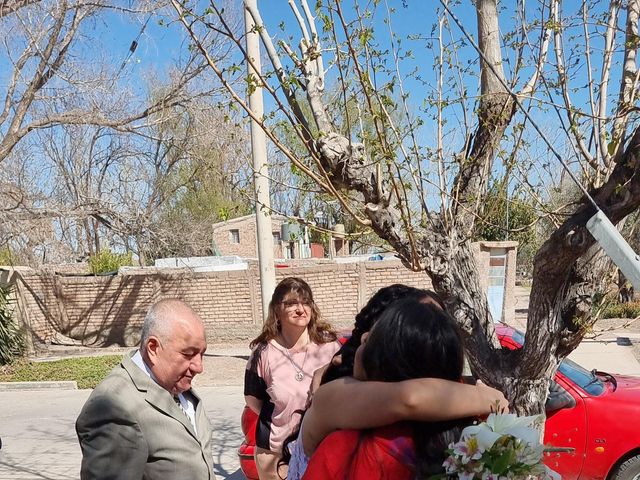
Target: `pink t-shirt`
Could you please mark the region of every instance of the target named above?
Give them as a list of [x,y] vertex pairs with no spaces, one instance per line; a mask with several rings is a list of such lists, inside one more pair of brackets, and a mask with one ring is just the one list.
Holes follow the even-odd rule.
[[[295,411],[304,409],[313,374],[319,368],[327,364],[341,346],[337,341],[321,344],[310,343],[300,351],[289,350],[280,345],[274,339],[269,342],[256,346],[247,364],[244,393],[255,397],[263,401],[256,432],[256,446],[281,453],[284,440],[289,436],[298,424],[301,417]],[[297,372],[302,372],[302,380],[298,381],[296,377]]]

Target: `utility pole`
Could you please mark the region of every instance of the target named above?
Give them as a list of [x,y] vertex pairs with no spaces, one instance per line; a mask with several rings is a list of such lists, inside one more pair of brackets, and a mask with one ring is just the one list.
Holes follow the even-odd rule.
[[[257,240],[263,319],[266,319],[268,312],[268,306],[275,288],[275,277],[274,256],[268,174],[266,142],[265,135],[260,125],[252,118],[250,125],[254,180]],[[261,64],[258,32],[254,28],[254,22],[248,10],[244,8],[246,40],[246,49],[248,57],[253,62],[253,66],[247,61],[248,76],[254,83],[248,85],[249,99],[249,106],[258,118],[263,118],[264,110],[262,88],[259,78]],[[257,8],[257,0],[244,0],[244,5]]]

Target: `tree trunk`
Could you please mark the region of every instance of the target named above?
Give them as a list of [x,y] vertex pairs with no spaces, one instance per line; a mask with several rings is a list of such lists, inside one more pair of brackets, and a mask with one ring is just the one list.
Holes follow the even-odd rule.
[[[550,382],[549,377],[537,378],[531,378],[509,375],[507,374],[501,378],[501,386],[506,397],[510,399],[510,411],[519,415],[529,415],[533,413],[545,413],[545,402],[548,395]],[[554,359],[550,357],[551,364]]]

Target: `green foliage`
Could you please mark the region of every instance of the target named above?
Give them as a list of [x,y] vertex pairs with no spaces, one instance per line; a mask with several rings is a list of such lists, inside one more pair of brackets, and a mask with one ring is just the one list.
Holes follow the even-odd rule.
[[171,190],[176,185],[182,185],[173,196],[172,201],[162,208],[157,223],[165,233],[162,239],[153,239],[148,259],[175,256],[212,255],[211,241],[213,236],[212,227],[215,222],[224,221],[251,213],[251,204],[244,195],[243,191],[224,183],[228,180],[213,164],[206,167],[190,165],[184,165],[182,169],[177,170],[169,180]]
[[487,194],[483,218],[478,231],[476,240],[497,241],[509,240],[518,242],[518,266],[527,271],[532,267],[533,258],[538,247],[539,241],[536,232],[535,223],[537,219],[537,212],[534,206],[525,199],[515,195],[508,199],[502,189],[494,187]]
[[515,197],[509,198],[508,201],[504,192],[499,192],[494,189],[488,193],[485,204],[485,213],[478,237],[483,240],[492,241],[514,240],[524,244],[531,243],[535,237],[535,232],[533,225],[536,218],[536,212],[534,207],[525,200]]
[[131,252],[123,253],[115,253],[108,249],[104,249],[89,258],[89,265],[91,273],[96,275],[118,271],[117,270],[122,266],[129,266],[133,264],[132,254]]
[[149,263],[155,258],[177,256],[196,256],[212,254],[213,224],[250,213],[252,208],[251,194],[245,191],[250,185],[250,177],[245,167],[249,161],[246,136],[241,124],[232,122],[233,116],[228,111],[214,110],[207,114],[201,122],[211,124],[209,131],[203,132],[188,150],[188,155],[180,148],[175,148],[175,138],[180,136],[183,130],[190,131],[194,129],[194,118],[177,113],[175,123],[167,122],[163,123],[165,146],[174,166],[159,185],[160,197],[166,199],[153,214],[153,230],[158,233],[153,235],[141,256]]
[[[212,168],[208,171],[200,171],[200,177],[189,182],[185,178],[178,180],[184,184],[175,196],[171,207],[164,212],[175,221],[177,217],[188,218],[196,222],[203,221],[214,223],[250,213],[250,203],[237,191],[232,192],[222,185],[221,173],[216,171]],[[184,177],[193,173],[187,167],[177,174]]]
[[10,287],[4,287],[0,286],[0,365],[4,365],[13,362],[15,358],[21,356],[25,350],[24,332],[12,321],[12,310],[10,304],[10,295],[11,291]]
[[640,302],[629,302],[627,303],[613,303],[604,308],[601,318],[636,318],[640,316]]
[[118,355],[86,357],[66,359],[48,362],[18,361],[12,365],[0,368],[0,381],[8,382],[31,381],[76,381],[80,389],[94,388],[114,367],[120,363],[122,357]]
[[324,245],[324,246],[328,245],[329,238],[329,234],[323,231],[313,228],[309,228],[309,239],[311,243],[315,243]]
[[15,256],[11,250],[7,247],[2,247],[4,248],[0,248],[0,265],[6,265],[4,266],[14,265],[18,262],[15,261],[17,260]]

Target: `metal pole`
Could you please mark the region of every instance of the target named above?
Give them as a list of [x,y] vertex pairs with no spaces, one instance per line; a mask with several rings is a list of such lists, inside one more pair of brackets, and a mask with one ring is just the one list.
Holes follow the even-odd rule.
[[[250,126],[254,177],[257,241],[261,291],[263,319],[265,319],[268,312],[268,306],[275,288],[274,252],[272,231],[266,144],[266,137],[259,124],[252,119]],[[262,88],[258,79],[261,66],[260,58],[259,35],[254,29],[254,22],[246,7],[244,13],[245,19],[246,45],[247,55],[251,59],[253,66],[248,62],[248,77],[254,79],[255,83],[249,90],[249,106],[258,118],[263,118],[264,112]],[[257,0],[244,0],[245,5],[257,8]]]

